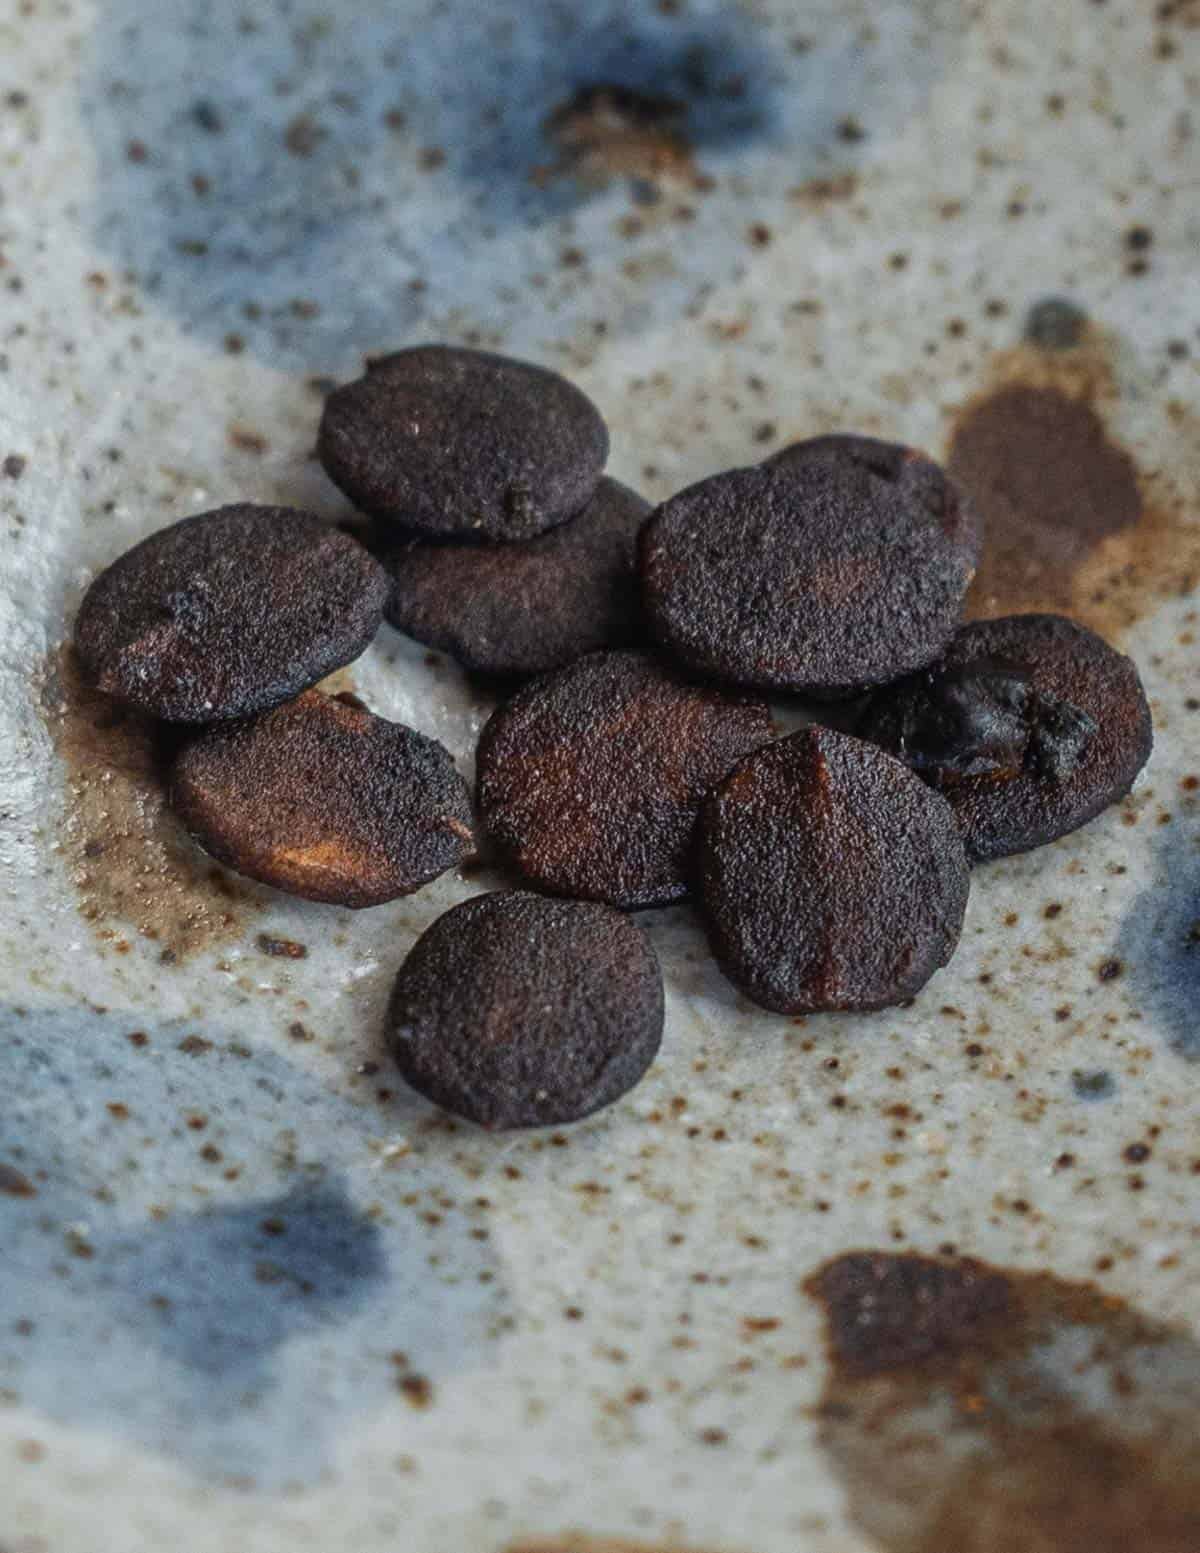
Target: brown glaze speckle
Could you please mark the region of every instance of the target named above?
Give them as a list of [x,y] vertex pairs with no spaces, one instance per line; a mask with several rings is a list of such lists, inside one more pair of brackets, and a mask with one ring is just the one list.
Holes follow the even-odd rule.
[[257,936],[256,943],[260,952],[270,957],[296,959],[307,958],[308,949],[303,943],[262,933]]
[[432,1406],[434,1398],[434,1388],[428,1377],[415,1373],[407,1373],[399,1377],[396,1383],[397,1389],[412,1408],[423,1411]]
[[16,1198],[31,1198],[37,1195],[37,1189],[32,1180],[21,1171],[8,1164],[0,1162],[0,1195]]

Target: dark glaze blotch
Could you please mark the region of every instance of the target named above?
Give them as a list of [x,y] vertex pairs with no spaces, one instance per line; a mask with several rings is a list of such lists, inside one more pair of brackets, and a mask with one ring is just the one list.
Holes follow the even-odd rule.
[[1200,1350],[1189,1331],[1159,1322],[1105,1290],[1043,1272],[996,1267],[972,1258],[941,1260],[915,1253],[855,1250],[829,1260],[803,1284],[825,1309],[829,1367],[817,1413],[816,1441],[845,1492],[847,1516],[880,1553],[1193,1553],[1200,1547],[1200,1473],[1197,1469]]
[[825,1265],[805,1285],[823,1303],[827,1314],[829,1342],[840,1372],[860,1379],[911,1366],[936,1364],[977,1347],[989,1332],[1008,1324],[1016,1313],[1012,1287],[1006,1277],[975,1261],[941,1262],[922,1257],[859,1252],[842,1255]]

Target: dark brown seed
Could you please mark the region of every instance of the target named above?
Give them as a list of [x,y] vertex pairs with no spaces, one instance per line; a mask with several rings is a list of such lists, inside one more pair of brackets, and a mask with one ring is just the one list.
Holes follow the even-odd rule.
[[701,826],[700,863],[702,904],[715,956],[729,978],[756,1002],[777,1012],[868,1011],[900,1003],[916,994],[955,951],[967,901],[970,873],[950,807],[896,760],[870,745],[828,729],[810,728],[769,746],[744,760],[705,802]]
[[1059,615],[1023,615],[973,623],[960,629],[939,666],[879,693],[865,710],[858,732],[901,757],[947,798],[958,818],[969,858],[976,862],[1030,850],[1077,829],[1125,795],[1149,757],[1153,738],[1151,715],[1135,664],[1085,628]]
[[692,685],[645,653],[597,653],[530,684],[494,713],[481,736],[478,753],[479,802],[484,823],[498,850],[530,884],[551,893],[602,901],[627,909],[668,903],[687,894],[696,821],[702,797],[742,756],[771,738],[771,718],[767,705]]
[[798,441],[779,450],[763,462],[767,466],[795,467],[799,464],[814,460],[847,461],[858,464],[885,479],[894,482],[901,478],[906,462],[914,458],[927,462],[920,453],[903,444],[891,443],[859,434],[835,433]]
[[448,652],[472,672],[507,677],[548,672],[598,648],[631,646],[641,634],[639,589],[636,574],[637,535],[651,508],[634,492],[605,477],[581,515],[530,542],[491,546],[406,542],[380,553],[394,580],[386,615],[392,624],[417,640]]
[[204,723],[258,713],[287,700],[364,652],[379,627],[390,583],[382,567],[354,540],[310,514],[283,508],[235,505],[189,518],[154,534],[121,557],[95,579],[84,598],[75,623],[75,641],[86,678],[101,691],[168,721]]
[[552,370],[486,353],[439,346],[420,346],[372,362],[365,376],[333,392],[325,403],[317,449],[328,475],[362,511],[428,537],[502,541],[527,540],[577,514],[591,497],[608,455],[608,432],[598,411],[582,392]]
[[665,1002],[657,958],[643,932],[624,915],[602,904],[551,900],[526,892],[500,892],[470,899],[439,918],[416,943],[397,978],[388,1013],[387,1038],[404,1077],[413,1088],[447,1110],[492,1129],[560,1125],[580,1119],[615,1101],[638,1082],[659,1051]]
[[958,623],[979,550],[976,526],[960,497],[938,466],[914,451],[869,443],[868,439],[820,439],[821,446],[787,450],[767,464],[717,475],[679,494],[659,508],[641,533],[641,560],[645,602],[651,631],[683,664],[727,682],[826,696],[843,696],[928,664],[938,656]]
[[883,691],[863,714],[862,734],[900,758],[934,786],[944,789],[973,776],[1006,783],[1025,771],[1059,785],[1074,771],[1097,731],[1095,720],[1069,702],[1035,689],[1030,674],[1016,665],[985,657],[970,663],[940,664]]
[[174,764],[170,800],[197,842],[221,862],[252,878],[304,898],[359,908],[407,895],[473,853],[471,798],[446,749],[430,738],[316,692],[311,692],[257,719],[205,731],[182,749]]

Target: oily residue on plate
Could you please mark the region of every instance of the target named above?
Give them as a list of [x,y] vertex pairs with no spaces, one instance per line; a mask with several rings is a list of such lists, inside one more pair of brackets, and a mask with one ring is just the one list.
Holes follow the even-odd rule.
[[995,1268],[974,1260],[940,1261],[912,1254],[858,1251],[821,1266],[804,1287],[825,1306],[831,1369],[819,1409],[819,1440],[846,1489],[848,1514],[889,1553],[1197,1553],[1200,1538],[1200,1344],[1191,1336],[1154,1321],[1093,1286]]
[[1066,612],[1105,635],[1117,636],[1166,597],[1186,593],[1200,578],[1200,534],[1179,483],[1193,480],[1199,438],[1191,445],[1189,416],[1170,412],[1169,441],[1178,444],[1168,469],[1144,471],[1111,435],[1103,414],[1117,399],[1107,339],[1088,325],[1072,347],[1028,345],[1003,354],[993,363],[992,386],[958,413],[947,458],[949,469],[973,500],[985,528],[984,554],[967,607],[974,618],[1035,610]]
[[65,772],[65,804],[59,828],[59,847],[78,892],[80,910],[99,938],[120,953],[128,953],[137,937],[154,943],[164,964],[179,962],[198,952],[242,937],[246,917],[258,909],[260,897],[222,871],[196,847],[168,807],[162,778],[163,734],[151,721],[127,711],[83,683],[73,649],[66,645],[49,658],[42,704],[48,727]]

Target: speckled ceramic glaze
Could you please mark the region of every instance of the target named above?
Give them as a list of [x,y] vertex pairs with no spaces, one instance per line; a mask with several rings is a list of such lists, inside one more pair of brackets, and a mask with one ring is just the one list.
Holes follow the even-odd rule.
[[[609,0],[295,4],[283,0],[0,0],[0,1543],[5,1553],[330,1553],[978,1553],[1195,1550],[1200,1490],[1181,1464],[1169,1490],[1147,1442],[1169,1438],[1195,1470],[1200,1382],[1193,1335],[1200,1264],[1200,623],[1193,589],[1200,574],[1200,300],[1195,279],[1199,17],[1194,4],[917,0]],[[220,873],[162,809],[155,732],[84,692],[63,645],[84,587],[121,550],[185,514],[241,500],[347,513],[311,455],[327,381],[357,376],[365,355],[429,340],[507,351],[566,373],[599,405],[612,431],[611,472],[653,500],[804,436],[851,428],[946,456],[989,527],[973,611],[1053,609],[1076,615],[1138,660],[1155,713],[1156,752],[1127,801],[1048,849],[976,870],[960,953],[909,1009],[794,1021],[753,1009],[720,977],[686,908],[645,915],[668,988],[664,1049],[644,1082],[611,1110],[561,1133],[495,1138],[449,1122],[402,1087],[384,1048],[384,1010],[397,966],[437,914],[500,879],[451,874],[409,899],[357,914],[289,899]],[[334,686],[446,743],[465,773],[492,703],[446,662],[387,629]]]

